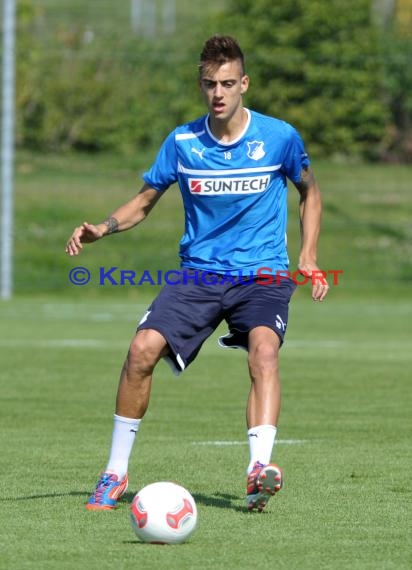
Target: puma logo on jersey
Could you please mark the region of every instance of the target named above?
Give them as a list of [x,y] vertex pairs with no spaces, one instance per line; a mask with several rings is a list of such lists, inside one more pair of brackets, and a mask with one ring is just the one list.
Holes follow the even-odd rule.
[[204,148],[201,150],[200,151],[194,147],[192,147],[191,151],[196,154],[203,160],[203,153],[205,152],[205,148]]

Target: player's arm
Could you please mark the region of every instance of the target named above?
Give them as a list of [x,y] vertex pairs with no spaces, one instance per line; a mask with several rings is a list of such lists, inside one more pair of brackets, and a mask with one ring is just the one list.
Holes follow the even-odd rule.
[[329,287],[317,264],[317,248],[321,225],[322,203],[321,192],[310,167],[309,166],[302,169],[300,182],[294,183],[300,195],[299,211],[300,215],[301,243],[301,248],[299,257],[298,268],[303,272],[312,277],[312,299],[322,301],[327,294]]
[[145,219],[157,202],[162,194],[145,183],[139,193],[132,199],[115,210],[110,216],[100,223],[95,225],[85,222],[74,230],[66,245],[66,252],[71,256],[78,255],[81,251],[84,243],[91,243],[98,240],[107,235],[127,230],[133,227]]

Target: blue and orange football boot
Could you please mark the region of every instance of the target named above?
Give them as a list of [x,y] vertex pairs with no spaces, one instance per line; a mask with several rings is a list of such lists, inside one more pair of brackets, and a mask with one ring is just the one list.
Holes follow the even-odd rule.
[[101,473],[101,475],[96,485],[96,488],[86,504],[86,508],[90,510],[111,510],[116,508],[118,501],[126,491],[128,486],[128,477],[127,473],[120,481],[118,476],[114,473],[108,472]]
[[260,512],[265,508],[269,499],[282,488],[283,482],[282,470],[276,464],[270,464],[264,465],[256,461],[252,470],[247,479],[247,498],[246,496],[247,507],[250,512],[256,509]]

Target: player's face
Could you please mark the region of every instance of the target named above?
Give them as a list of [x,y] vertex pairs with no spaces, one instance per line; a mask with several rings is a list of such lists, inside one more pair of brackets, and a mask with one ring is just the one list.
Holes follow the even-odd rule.
[[219,66],[206,66],[203,70],[200,79],[200,88],[211,117],[216,120],[227,122],[242,108],[242,95],[246,92],[249,82],[248,76],[242,74],[242,68],[240,60],[234,60],[223,64]]

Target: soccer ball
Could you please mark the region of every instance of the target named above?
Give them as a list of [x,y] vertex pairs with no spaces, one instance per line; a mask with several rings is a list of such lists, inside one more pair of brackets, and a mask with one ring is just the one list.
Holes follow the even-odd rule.
[[145,542],[161,544],[176,544],[181,543],[188,539],[195,529],[197,522],[197,507],[192,495],[183,487],[171,482],[158,482],[147,485],[134,496],[131,507],[131,521],[133,529],[139,539]]

